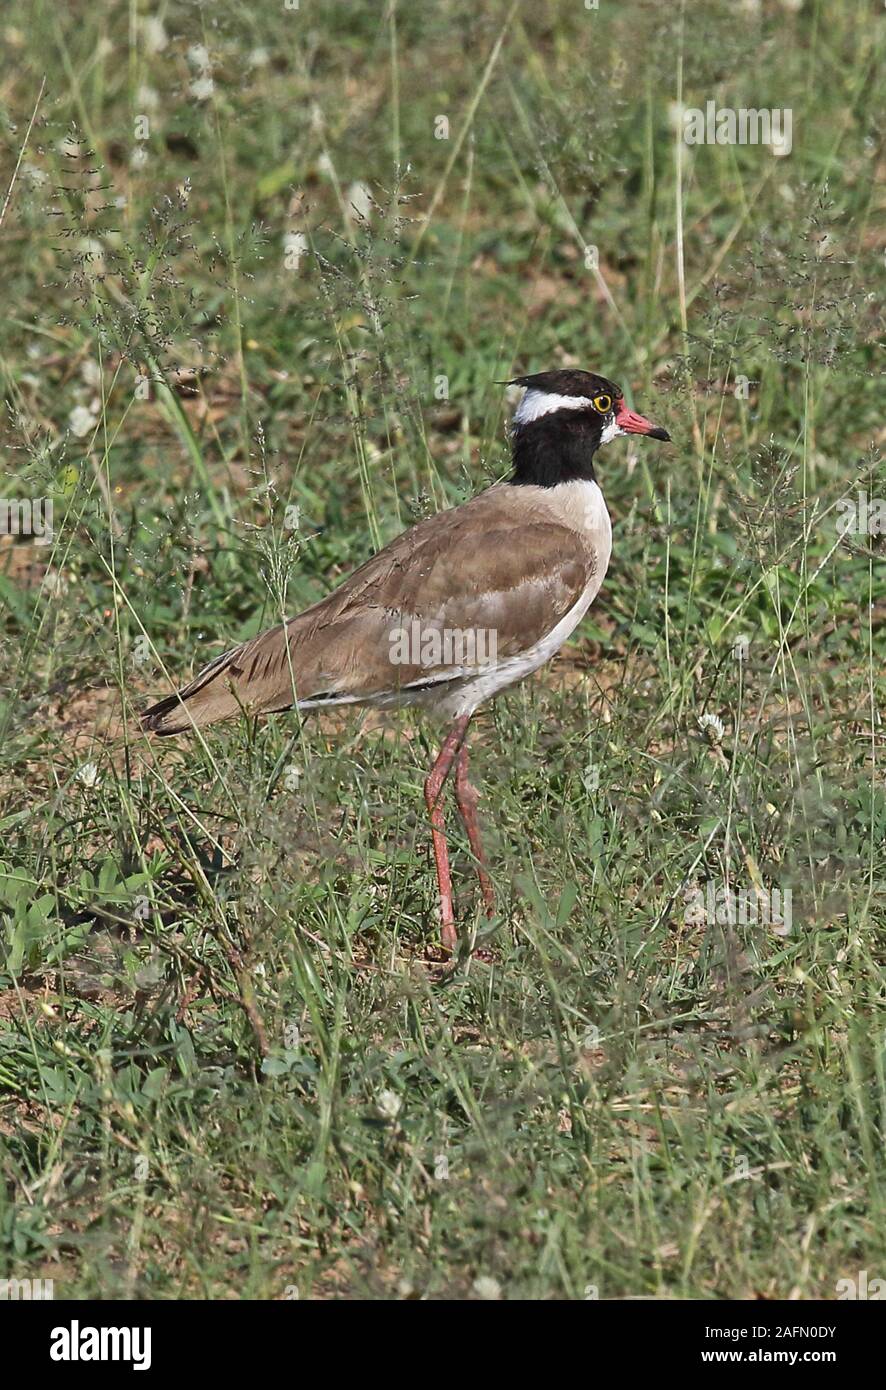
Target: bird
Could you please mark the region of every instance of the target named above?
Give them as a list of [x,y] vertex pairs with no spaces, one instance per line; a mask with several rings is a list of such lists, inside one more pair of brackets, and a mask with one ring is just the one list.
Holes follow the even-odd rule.
[[182,734],[242,713],[305,712],[343,706],[416,707],[444,722],[445,733],[423,787],[436,872],[441,945],[448,959],[459,949],[443,802],[444,787],[452,778],[456,805],[464,824],[487,918],[496,917],[495,894],[481,839],[478,813],[479,793],[469,778],[468,730],[477,708],[549,661],[581,622],[600,590],[611,558],[612,524],[594,468],[597,450],[621,435],[642,435],[669,442],[669,432],[628,408],[622,388],[605,377],[579,369],[555,369],[517,377],[499,384],[523,388],[510,425],[512,473],[464,502],[423,519],[399,535],[313,606],[216,657],[181,689],[151,705],[140,718],[144,730],[163,736]]

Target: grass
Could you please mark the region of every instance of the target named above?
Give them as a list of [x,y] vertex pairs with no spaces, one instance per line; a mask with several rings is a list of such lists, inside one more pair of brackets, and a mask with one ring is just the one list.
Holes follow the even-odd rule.
[[[883,38],[872,9],[818,3],[731,4],[580,6],[333,4],[272,13],[229,4],[156,10],[36,3],[28,26],[5,26],[0,245],[7,315],[0,332],[6,498],[53,500],[52,544],[0,537],[2,624],[0,958],[0,1229],[4,1274],[54,1278],[59,1297],[834,1297],[838,1279],[884,1273],[884,864],[882,536],[838,531],[841,498],[885,495],[875,356],[885,278],[876,89]],[[570,362],[604,371],[672,432],[674,446],[612,444],[598,469],[614,521],[614,559],[598,602],[558,662],[481,714],[473,748],[501,914],[493,932],[497,964],[466,963],[445,979],[424,958],[437,933],[420,783],[438,734],[404,717],[247,721],[157,746],[138,732],[137,711],[205,659],[311,601],[413,519],[460,500],[507,470],[503,377]],[[672,103],[702,107],[792,108],[794,149],[682,145]],[[707,888],[792,891],[793,929],[696,917],[690,907]],[[469,859],[453,818],[460,922],[483,933]]]

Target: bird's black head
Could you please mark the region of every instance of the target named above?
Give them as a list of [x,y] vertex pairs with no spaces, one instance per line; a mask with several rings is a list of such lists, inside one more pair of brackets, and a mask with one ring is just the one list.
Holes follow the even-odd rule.
[[578,479],[594,480],[593,457],[599,447],[617,436],[629,433],[645,434],[657,439],[669,440],[668,432],[627,408],[621,387],[606,378],[582,370],[563,369],[514,378],[511,383],[526,388],[512,420],[513,482],[549,486]]

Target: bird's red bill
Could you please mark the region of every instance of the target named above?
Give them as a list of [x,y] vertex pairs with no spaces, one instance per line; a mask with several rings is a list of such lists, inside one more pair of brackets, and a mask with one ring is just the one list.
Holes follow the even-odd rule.
[[624,433],[636,433],[667,441],[671,438],[666,431],[641,415],[628,409],[623,399],[617,402],[616,424]]

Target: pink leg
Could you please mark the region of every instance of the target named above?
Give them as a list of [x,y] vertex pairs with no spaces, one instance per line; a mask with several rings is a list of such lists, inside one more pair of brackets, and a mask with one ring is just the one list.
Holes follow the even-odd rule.
[[479,793],[468,778],[468,747],[466,739],[461,745],[456,768],[455,787],[456,802],[466,829],[471,850],[474,857],[477,874],[487,916],[491,918],[495,915],[495,899],[482,846],[477,813]]
[[445,825],[441,794],[466,733],[471,716],[464,716],[456,720],[446,737],[424,786],[425,799],[430,816],[439,894],[441,918],[441,937],[444,948],[453,952],[457,943],[447,842],[445,835]]

